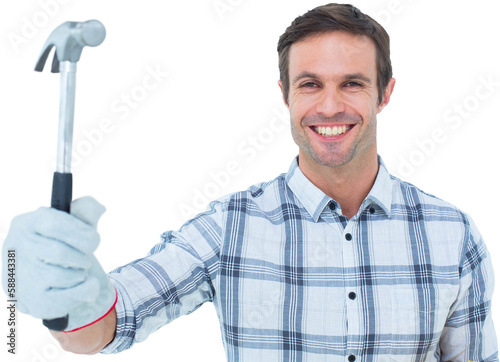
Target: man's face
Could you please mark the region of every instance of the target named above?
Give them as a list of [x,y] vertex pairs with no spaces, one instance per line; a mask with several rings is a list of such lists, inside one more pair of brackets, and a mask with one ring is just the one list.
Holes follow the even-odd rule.
[[388,102],[394,81],[387,87],[390,91],[379,106],[378,102],[376,57],[376,49],[372,40],[365,36],[357,36],[346,32],[336,31],[312,36],[291,45],[289,57],[289,71],[290,87],[288,103],[291,119],[292,135],[299,148],[299,159],[301,166],[326,166],[333,167],[345,165],[355,158],[376,156],[376,116]]

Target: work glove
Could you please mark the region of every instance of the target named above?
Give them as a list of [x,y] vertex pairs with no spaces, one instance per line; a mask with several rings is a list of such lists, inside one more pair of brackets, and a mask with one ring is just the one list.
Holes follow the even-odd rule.
[[[15,297],[19,311],[43,319],[53,319],[68,316],[68,326],[65,331],[73,331],[87,326],[107,315],[113,308],[116,302],[116,292],[106,274],[93,254],[101,240],[97,230],[97,222],[106,209],[91,197],[85,197],[71,202],[71,215],[53,208],[42,207],[36,211],[18,216],[13,220],[2,250],[3,265],[6,265],[8,250],[15,250],[16,267],[15,272]],[[6,266],[2,272],[2,285],[7,294],[9,277]]]

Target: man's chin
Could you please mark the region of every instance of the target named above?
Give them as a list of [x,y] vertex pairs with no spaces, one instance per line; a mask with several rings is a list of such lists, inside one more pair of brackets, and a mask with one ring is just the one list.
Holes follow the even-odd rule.
[[308,159],[306,161],[313,163],[317,168],[318,166],[325,167],[340,167],[345,165],[349,163],[352,159],[351,155],[337,155],[327,154],[325,155],[313,154],[308,157],[303,157]]
[[340,167],[346,165],[351,161],[349,160],[319,160],[319,163],[317,160],[317,164],[324,167],[331,167],[329,168]]

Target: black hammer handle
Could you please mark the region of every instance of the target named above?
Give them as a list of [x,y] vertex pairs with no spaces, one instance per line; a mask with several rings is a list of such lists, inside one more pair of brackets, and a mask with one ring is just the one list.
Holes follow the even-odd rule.
[[[69,213],[70,211],[70,206],[72,198],[72,173],[63,173],[55,172],[53,178],[52,192],[51,203],[51,207]],[[68,325],[68,314],[67,316],[49,320],[44,319],[42,324],[51,330],[58,331],[62,331],[66,329]]]

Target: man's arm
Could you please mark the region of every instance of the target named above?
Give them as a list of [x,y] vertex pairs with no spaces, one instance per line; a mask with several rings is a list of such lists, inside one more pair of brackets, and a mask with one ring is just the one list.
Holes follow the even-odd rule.
[[116,311],[114,308],[108,315],[99,321],[85,328],[69,333],[51,331],[51,333],[56,339],[64,350],[79,354],[94,354],[99,352],[106,346],[113,341],[116,331],[116,324],[117,322]]
[[[111,271],[108,275],[117,291],[118,297],[115,309],[116,315],[116,333],[113,338],[105,337],[98,348],[103,348],[107,341],[113,340],[100,352],[107,354],[118,353],[130,348],[136,343],[146,340],[149,335],[178,317],[191,313],[205,303],[213,300],[215,291],[214,283],[217,282],[222,219],[222,203],[216,202],[211,204],[207,212],[201,214],[184,224],[179,231],[169,231],[164,233],[160,242],[144,257]],[[98,341],[93,341],[97,352]]]
[[466,217],[465,222],[466,228],[465,239],[460,266],[460,285],[458,297],[451,309],[440,339],[441,361],[486,361],[490,362],[499,361],[498,354],[497,340],[491,314],[491,299],[493,294],[494,282],[493,268],[491,258],[477,229],[471,219]]

